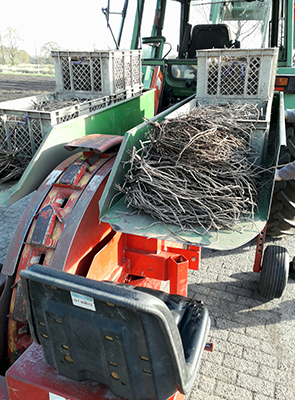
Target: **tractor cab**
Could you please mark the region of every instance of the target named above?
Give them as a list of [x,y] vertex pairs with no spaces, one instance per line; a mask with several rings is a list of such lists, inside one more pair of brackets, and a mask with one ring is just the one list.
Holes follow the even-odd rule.
[[184,2],[177,0],[154,0],[150,1],[138,0],[125,3],[122,14],[122,23],[118,24],[113,18],[119,18],[118,13],[113,15],[114,10],[118,11],[114,2],[109,1],[107,10],[109,26],[119,26],[118,41],[121,49],[126,48],[142,49],[143,63],[143,83],[145,88],[155,87],[158,105],[157,112],[163,110],[196,92],[197,54],[199,50],[216,49],[260,49],[270,47],[279,47],[278,65],[282,67],[292,67],[293,29],[293,3],[285,0],[243,1],[218,1],[192,0]]

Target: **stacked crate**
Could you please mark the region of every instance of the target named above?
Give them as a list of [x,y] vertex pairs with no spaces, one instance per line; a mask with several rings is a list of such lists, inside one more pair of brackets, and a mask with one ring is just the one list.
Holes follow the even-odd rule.
[[125,96],[126,99],[142,92],[141,69],[141,50],[116,51],[75,52],[63,51],[53,51],[52,55],[54,62],[57,88],[57,92],[62,93],[74,93],[89,92],[95,94],[116,96],[117,95]]
[[[53,51],[52,56],[54,61],[56,84],[56,92],[0,103],[0,148],[6,150],[20,151],[22,155],[32,158],[50,129],[55,125],[104,108],[110,105],[142,93],[141,70],[141,50],[122,51],[111,51],[80,52],[74,51]],[[37,110],[36,106],[45,101],[52,104],[52,111]],[[63,99],[66,104],[73,97],[79,100],[75,104],[55,109],[54,104],[61,104]]]
[[[220,105],[230,102],[237,102],[242,103],[249,102],[255,105],[260,112],[259,120],[252,121],[256,128],[253,132],[251,139],[251,144],[256,151],[258,155],[257,163],[261,163],[261,159],[265,156],[267,140],[267,136],[270,124],[271,112],[278,57],[278,48],[266,48],[264,49],[216,49],[201,51],[197,53],[198,74],[197,79],[197,99],[202,104],[216,104]],[[240,120],[240,124],[250,123],[250,120]]]

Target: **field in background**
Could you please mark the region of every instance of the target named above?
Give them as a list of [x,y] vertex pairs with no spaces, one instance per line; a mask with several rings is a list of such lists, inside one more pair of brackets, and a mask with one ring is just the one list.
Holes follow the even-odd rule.
[[40,65],[34,64],[19,64],[14,66],[6,65],[0,65],[0,73],[13,74],[31,74],[54,75],[54,68],[53,64],[44,64]]
[[55,76],[33,75],[23,74],[19,75],[15,74],[6,74],[0,73],[0,103],[9,100],[13,100],[19,98],[27,97],[49,92],[54,92],[56,87],[55,82]]

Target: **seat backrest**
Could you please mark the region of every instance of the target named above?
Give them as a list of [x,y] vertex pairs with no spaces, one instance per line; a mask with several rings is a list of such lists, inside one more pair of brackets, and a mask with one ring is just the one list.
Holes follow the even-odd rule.
[[192,30],[192,26],[191,24],[187,24],[185,28],[185,29],[182,41],[180,44],[178,52],[179,56],[179,58],[183,58],[183,55],[188,53],[189,49],[191,30]]
[[197,49],[198,50],[210,49],[215,48],[230,48],[233,44],[229,27],[225,24],[205,24],[203,25],[198,25],[194,26],[192,30],[190,46],[189,51],[189,58],[195,58]]
[[42,345],[45,358],[48,363],[55,366],[60,374],[76,380],[91,379],[110,387],[113,393],[124,398],[135,400],[143,398],[165,400],[178,390],[185,394],[188,380],[192,380],[192,375],[188,375],[182,342],[178,327],[165,302],[149,293],[135,289],[128,285],[119,285],[112,282],[100,282],[54,270],[38,265],[32,265],[29,269],[20,272],[25,295],[28,317],[31,333],[35,341]]

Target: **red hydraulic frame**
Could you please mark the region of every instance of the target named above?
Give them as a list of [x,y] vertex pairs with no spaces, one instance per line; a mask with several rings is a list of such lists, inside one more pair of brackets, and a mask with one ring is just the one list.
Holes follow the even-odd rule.
[[[187,296],[187,287],[188,269],[198,270],[200,261],[200,247],[181,244],[116,232],[107,224],[99,222],[98,202],[113,164],[114,156],[102,152],[109,149],[104,138],[95,134],[95,138],[88,137],[88,143],[82,143],[87,147],[96,146],[93,151],[87,151],[80,155],[74,156],[57,168],[56,179],[43,184],[36,195],[42,196],[43,200],[33,200],[32,208],[37,207],[31,214],[31,222],[20,220],[23,231],[21,235],[17,227],[16,234],[21,240],[21,246],[13,241],[8,250],[8,260],[19,260],[14,263],[3,263],[7,275],[16,274],[10,306],[8,333],[9,354],[13,365],[6,371],[6,380],[9,396],[5,388],[5,382],[0,381],[0,398],[15,400],[35,399],[42,400],[80,400],[85,399],[89,400],[109,398],[108,389],[99,384],[91,382],[76,382],[58,375],[55,369],[45,362],[41,348],[31,341],[25,315],[25,306],[18,274],[20,270],[27,268],[34,263],[40,263],[48,267],[98,280],[111,280],[117,282],[163,290],[169,293]],[[170,399],[183,398],[178,392]],[[79,142],[70,144],[69,148],[79,146]],[[25,211],[24,218],[28,218],[29,212]],[[117,142],[117,138],[113,137],[112,143]]]

